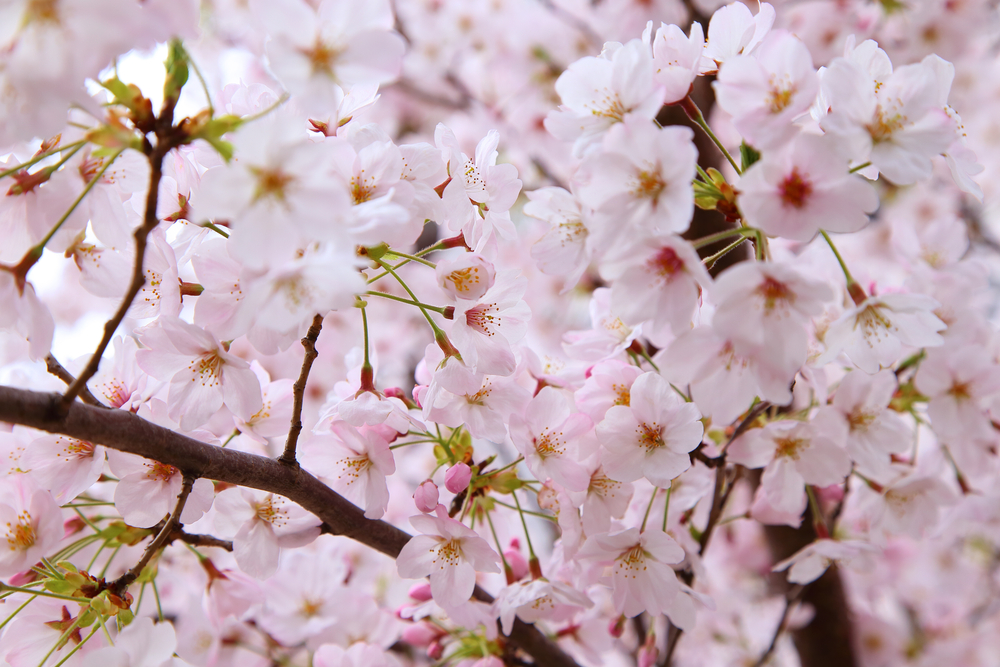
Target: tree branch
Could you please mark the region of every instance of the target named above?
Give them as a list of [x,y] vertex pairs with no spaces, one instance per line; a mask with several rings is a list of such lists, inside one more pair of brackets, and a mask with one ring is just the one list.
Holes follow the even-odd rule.
[[290,428],[283,453],[277,460],[287,465],[297,466],[296,455],[297,440],[303,428],[301,417],[305,390],[311,367],[318,354],[315,345],[323,325],[323,316],[318,314],[314,316],[313,321],[305,337],[300,340],[305,352],[303,361],[299,376],[293,386],[293,411]]
[[[45,357],[47,371],[68,385],[71,385],[77,380],[68,370],[64,368],[51,353]],[[103,408],[107,407],[96,398],[85,385],[80,392],[79,397],[85,404]]]
[[118,597],[122,597],[125,591],[141,574],[143,570],[157,553],[168,544],[174,531],[180,526],[180,518],[188,497],[192,490],[195,478],[187,474],[184,474],[180,493],[177,498],[177,502],[173,511],[158,534],[147,547],[138,563],[126,573],[108,585],[108,589]]
[[[187,476],[206,478],[279,494],[300,505],[326,523],[334,534],[347,536],[395,559],[411,536],[384,521],[366,519],[362,511],[300,467],[285,465],[273,459],[206,444],[147,421],[128,411],[101,409],[75,402],[63,409],[60,395],[13,388],[0,385],[0,421],[28,426],[45,431],[66,435],[175,466]],[[517,619],[509,640],[534,658],[536,665],[547,667],[578,667],[574,660],[534,627]],[[478,588],[474,594],[477,599],[490,602],[493,598]]]

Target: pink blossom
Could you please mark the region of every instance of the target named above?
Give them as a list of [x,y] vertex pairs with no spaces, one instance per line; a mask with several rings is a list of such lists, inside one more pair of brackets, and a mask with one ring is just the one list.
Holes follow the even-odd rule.
[[413,497],[417,509],[426,514],[434,511],[438,505],[439,497],[439,493],[437,485],[431,480],[426,480],[418,486]]
[[434,599],[440,606],[455,607],[468,601],[474,591],[476,572],[500,573],[500,558],[487,542],[463,524],[450,518],[427,515],[418,515],[410,518],[411,525],[423,534],[410,538],[395,561],[400,577],[412,579],[429,575]]
[[452,298],[457,300],[476,301],[482,298],[487,291],[493,287],[496,277],[496,271],[494,265],[482,256],[476,253],[464,253],[457,258],[440,261],[436,268],[436,274],[439,286]]
[[656,615],[667,612],[671,609],[680,590],[680,585],[670,564],[679,563],[685,558],[684,550],[669,536],[658,530],[651,530],[641,533],[634,527],[624,531],[594,535],[588,539],[578,554],[578,558],[593,561],[611,567],[613,599],[616,612],[632,617],[644,612]]
[[9,576],[28,569],[51,551],[63,537],[62,513],[52,494],[42,488],[28,475],[13,475],[0,480],[0,524],[3,528],[6,545],[0,549],[0,576]]
[[459,462],[449,468],[446,474],[446,488],[452,493],[458,494],[466,490],[470,482],[472,475],[471,469],[465,462]]
[[[143,528],[154,526],[172,512],[182,488],[183,475],[177,467],[109,449],[108,458],[112,472],[119,478],[114,494],[115,507],[129,525]],[[180,517],[181,523],[194,523],[213,505],[214,487],[209,480],[201,478],[195,481]]]
[[644,477],[657,487],[668,487],[673,479],[690,467],[689,452],[700,444],[703,433],[700,415],[696,407],[680,398],[663,377],[655,373],[646,373],[636,379],[631,389],[629,406],[612,406],[596,429],[598,439],[608,456],[602,459],[606,474],[616,481],[631,482]]
[[550,478],[570,491],[584,491],[588,483],[588,475],[579,462],[585,449],[581,446],[593,427],[593,422],[586,415],[572,410],[564,394],[557,389],[545,386],[532,399],[525,409],[523,418],[516,414],[511,415],[509,426],[512,441],[525,460],[529,470],[540,480]]
[[800,133],[788,147],[767,153],[744,173],[739,183],[739,206],[748,224],[759,228],[768,234],[800,241],[810,241],[820,229],[836,232],[852,232],[860,230],[868,222],[868,215],[878,208],[879,200],[872,186],[862,177],[849,173],[847,161],[835,151],[833,141],[829,138]]
[[502,272],[497,278],[495,284],[478,299],[474,301],[459,300],[456,304],[451,335],[452,342],[462,355],[463,361],[473,370],[484,374],[511,375],[515,368],[515,359],[511,345],[520,341],[526,331],[531,312],[523,297],[527,281],[513,272]]
[[788,582],[805,585],[820,577],[831,564],[849,564],[858,560],[865,560],[863,557],[877,551],[876,547],[863,541],[851,540],[840,541],[829,539],[818,539],[801,549],[792,556],[776,564],[771,570],[778,572],[788,570]]

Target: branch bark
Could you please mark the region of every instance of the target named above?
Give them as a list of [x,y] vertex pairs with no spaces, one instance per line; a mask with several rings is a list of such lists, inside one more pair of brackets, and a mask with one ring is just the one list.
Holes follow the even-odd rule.
[[[395,559],[410,537],[407,533],[386,522],[366,519],[362,511],[300,467],[285,465],[273,459],[205,444],[147,421],[127,411],[102,409],[76,402],[64,407],[61,395],[0,386],[0,421],[27,426],[80,439],[175,466],[188,476],[201,477],[279,494],[293,501],[314,514],[328,525],[332,533],[347,536]],[[536,665],[548,667],[579,667],[574,660],[533,626],[516,619],[509,641],[534,658]],[[491,602],[493,597],[477,587],[474,596],[483,602]]]

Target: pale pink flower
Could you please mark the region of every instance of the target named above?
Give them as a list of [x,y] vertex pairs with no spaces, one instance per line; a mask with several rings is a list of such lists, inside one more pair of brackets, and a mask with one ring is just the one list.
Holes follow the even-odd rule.
[[605,472],[600,461],[608,455],[603,452],[591,459],[587,470],[592,469],[589,482],[582,505],[582,526],[585,533],[591,535],[608,532],[611,527],[611,518],[622,519],[634,494],[634,484],[630,482],[621,482],[611,479]]
[[601,421],[609,408],[616,405],[630,405],[630,390],[633,383],[643,372],[637,366],[615,359],[609,359],[596,364],[588,371],[588,376],[582,387],[576,391],[574,396],[577,406],[595,422]]
[[497,164],[499,137],[497,130],[492,130],[478,143],[473,160],[463,153],[452,130],[440,123],[435,130],[435,142],[448,162],[450,179],[441,194],[448,226],[453,231],[461,231],[470,247],[477,252],[482,250],[497,233],[505,239],[516,238],[516,231],[510,218],[509,210],[516,200],[521,189],[521,182],[517,177],[517,169],[511,164]]
[[102,446],[67,436],[54,434],[47,434],[33,441],[21,458],[21,465],[45,488],[51,491],[61,503],[69,502],[96,482],[104,471],[105,450]]
[[12,475],[0,480],[0,523],[2,527],[4,542],[0,542],[0,576],[6,577],[28,569],[51,551],[64,536],[62,513],[53,495],[39,486],[37,482],[28,475]]
[[105,404],[111,407],[136,411],[140,404],[146,400],[148,376],[136,365],[136,354],[139,348],[135,338],[128,336],[117,336],[112,340],[113,360],[104,360],[94,377],[89,384],[94,394],[102,399]]
[[389,495],[386,478],[395,472],[395,463],[387,440],[375,429],[368,427],[358,429],[343,421],[335,421],[330,424],[331,435],[315,434],[303,443],[302,464],[310,471],[329,482],[333,488],[364,508],[366,518],[377,519],[382,517],[388,505]]
[[411,525],[423,534],[411,538],[403,548],[395,561],[399,575],[404,578],[419,578],[429,575],[434,600],[443,607],[456,607],[468,601],[475,586],[476,572],[500,573],[500,558],[487,542],[465,525],[450,518],[427,515],[418,515],[410,518]]
[[668,329],[677,335],[689,330],[698,307],[702,288],[708,289],[712,281],[697,253],[689,243],[676,236],[669,234],[646,239],[624,257],[617,257],[614,263],[607,256],[601,265],[603,277],[625,270],[614,278],[611,297],[616,311],[625,323],[636,324],[651,320],[654,333]]
[[1000,391],[1000,369],[981,346],[977,345],[948,346],[930,350],[921,364],[913,381],[917,389],[930,399],[927,408],[932,427],[937,435],[947,444],[977,443],[990,444],[996,440],[997,435],[986,409],[988,400]]
[[49,310],[38,297],[33,286],[29,282],[24,286],[23,293],[19,292],[11,272],[0,269],[0,331],[13,330],[29,343],[28,351],[29,357],[33,360],[43,359],[48,353],[51,347],[55,328],[55,322]]
[[438,284],[448,296],[455,300],[476,301],[482,298],[488,290],[494,286],[496,275],[494,264],[478,253],[463,253],[457,257],[440,261],[436,268],[436,275]]
[[591,330],[566,332],[563,336],[563,347],[570,358],[591,362],[596,362],[616,356],[626,349],[642,332],[642,326],[631,327],[625,324],[611,308],[611,289],[602,287],[595,290],[592,294],[589,308],[592,326]]
[[528,468],[539,481],[550,478],[570,491],[584,491],[590,478],[579,462],[583,458],[581,446],[593,427],[591,419],[582,413],[572,411],[571,406],[562,392],[552,387],[543,387],[527,405],[523,418],[516,413],[511,415],[509,425],[511,440],[524,458]]
[[716,10],[710,19],[701,73],[711,73],[728,60],[741,54],[751,54],[769,32],[775,20],[775,9],[768,3],[761,3],[757,14],[753,15],[745,3],[733,2]]
[[795,36],[783,30],[769,32],[753,55],[729,57],[720,69],[714,86],[720,107],[732,116],[734,125],[748,143],[760,149],[774,148],[790,140],[798,130],[793,121],[808,111],[819,89],[819,78],[814,68],[808,47]]
[[173,657],[177,644],[176,635],[173,625],[168,622],[154,624],[151,618],[138,618],[131,623],[116,636],[114,646],[102,648],[88,654],[83,663],[83,667],[104,667],[111,665],[118,667],[180,667],[189,663]]
[[942,509],[957,502],[957,495],[939,479],[932,477],[919,477],[912,475],[900,477],[878,492],[870,495],[861,505],[869,524],[870,537],[883,543],[887,537],[903,535],[918,539],[938,523]]
[[266,579],[275,573],[278,567],[281,547],[292,548],[302,546],[314,540],[320,533],[320,519],[285,498],[270,493],[243,488],[233,488],[222,491],[217,497],[215,504],[215,523],[219,531],[233,537],[234,555],[241,570],[257,579]]
[[644,477],[657,487],[667,488],[672,480],[690,467],[689,453],[701,443],[703,428],[697,408],[692,404],[684,402],[662,376],[651,372],[638,377],[631,388],[629,406],[612,406],[596,429],[598,439],[608,455],[602,459],[606,473],[612,480],[631,482]]
[[806,326],[810,319],[822,312],[822,303],[833,299],[833,291],[826,283],[806,277],[802,272],[790,266],[768,262],[743,262],[725,270],[714,282],[713,295],[717,308],[711,325],[722,339],[731,341],[735,354],[744,357],[754,357],[760,366],[786,382],[786,386],[805,361],[807,353]]
[[653,615],[668,613],[680,591],[680,585],[670,565],[682,562],[685,556],[683,549],[668,535],[658,530],[651,530],[641,533],[634,527],[621,532],[591,536],[576,555],[580,560],[591,560],[611,567],[612,597],[616,612],[631,618],[645,611]]
[[854,48],[849,43],[846,57],[835,59],[825,70],[822,80],[824,94],[830,105],[830,112],[820,121],[824,131],[835,137],[854,164],[869,162],[896,185],[907,185],[931,176],[931,158],[946,151],[958,137],[955,122],[945,110],[955,68],[932,54],[920,62],[893,69],[885,53],[869,40]]
[[302,0],[282,0],[278,2],[254,2],[251,7],[270,35],[267,50],[269,61],[275,73],[308,111],[327,111],[340,103],[334,94],[339,86],[347,87],[384,84],[394,80],[400,72],[405,43],[401,36],[392,31],[394,17],[389,0],[358,3],[342,0],[324,0],[318,3],[309,3]]
[[506,426],[511,414],[522,411],[530,398],[529,392],[511,379],[500,377],[475,375],[466,387],[443,388],[433,393],[432,403],[425,403],[425,418],[455,428],[464,425],[474,437],[486,438],[495,442],[503,442],[507,434]]
[[531,247],[531,254],[540,271],[548,275],[565,276],[564,293],[575,286],[586,269],[593,250],[588,243],[589,236],[588,221],[590,217],[589,212],[582,209],[577,197],[565,189],[556,187],[547,187],[525,193],[529,200],[522,209],[524,215],[548,222],[552,227]]
[[288,431],[293,409],[293,379],[284,378],[271,382],[269,374],[255,360],[250,366],[262,387],[262,407],[247,420],[234,416],[235,426],[243,436],[260,445],[267,445],[268,439],[285,435]]
[[140,340],[147,349],[136,352],[136,360],[139,366],[151,376],[170,383],[168,402],[170,418],[179,420],[182,429],[191,430],[202,425],[224,404],[238,417],[245,420],[250,419],[262,406],[260,383],[245,361],[227,351],[210,332],[175,317],[163,315],[140,333]]
[[345,617],[345,582],[350,575],[347,563],[328,552],[311,554],[303,550],[289,552],[285,565],[279,573],[264,584],[267,599],[264,608],[254,615],[266,632],[284,645],[294,645],[312,638],[329,629]]
[[578,158],[600,141],[608,129],[632,115],[649,124],[662,105],[663,92],[653,84],[653,63],[648,45],[635,38],[627,44],[607,43],[599,57],[586,57],[573,62],[561,75],[554,85],[562,103],[558,110],[550,112],[545,120],[545,128],[559,140],[574,141],[573,154]]
[[728,459],[752,469],[766,467],[761,479],[761,489],[772,507],[782,512],[801,513],[806,506],[805,484],[823,487],[841,483],[851,469],[851,463],[842,445],[847,427],[828,409],[822,409],[811,422],[798,422],[786,420],[771,423],[761,429],[754,429],[741,436],[728,449]]
[[530,581],[524,581],[507,586],[496,596],[496,604],[500,612],[501,627],[504,634],[509,636],[516,616],[526,623],[534,623],[541,620],[557,623],[569,620],[581,610],[591,608],[595,605],[585,594],[559,581],[551,581],[543,578]]
[[452,342],[469,368],[480,373],[508,376],[515,372],[516,362],[511,346],[523,339],[532,312],[523,298],[528,281],[516,271],[504,271],[498,275],[495,284],[478,299],[473,301],[458,300],[455,307],[453,324],[450,333]]
[[858,368],[870,374],[896,363],[903,351],[903,345],[919,348],[936,347],[945,343],[940,333],[947,326],[933,311],[941,305],[935,300],[923,294],[890,293],[879,296],[871,296],[853,308],[846,311],[828,327],[822,339],[828,349],[815,360],[817,367],[832,362],[842,350]]
[[333,644],[323,644],[316,651],[313,658],[313,666],[318,667],[387,667],[391,664],[387,658],[385,650],[378,646],[361,642],[352,643],[347,649]]
[[[632,117],[610,128],[604,139],[602,152],[587,156],[577,173],[581,201],[601,213],[614,217],[636,229],[659,233],[682,233],[688,229],[693,212],[694,200],[691,182],[695,175],[697,151],[693,143],[693,132],[689,128],[674,126],[660,128],[644,119]],[[595,227],[595,241],[599,246],[606,247],[622,232],[620,223]]]
[[[700,69],[705,43],[704,33],[701,23],[692,22],[689,36],[684,35],[683,31],[677,25],[661,23],[651,41],[654,68],[653,77],[655,83],[664,88],[664,104],[672,104],[686,97]],[[648,33],[652,32],[652,21],[650,21],[644,33],[644,41],[649,41]]]
[[882,370],[874,375],[856,372],[848,373],[837,388],[832,404],[847,422],[847,451],[859,471],[880,481],[890,473],[891,455],[905,452],[910,446],[910,430],[899,414],[887,408],[898,385],[895,374],[888,370]]
[[743,174],[738,185],[740,193],[738,203],[747,223],[761,229],[768,234],[799,241],[810,241],[820,229],[836,232],[852,232],[860,230],[868,221],[868,215],[878,208],[879,200],[874,188],[862,177],[849,173],[847,160],[836,151],[830,138],[800,133],[789,145],[779,150],[767,152]]
[[[173,511],[182,488],[183,475],[177,467],[109,449],[107,453],[110,469],[119,478],[114,495],[115,507],[129,525],[144,528],[154,526]],[[201,478],[195,481],[180,517],[180,523],[185,524],[196,522],[212,506],[214,497],[214,486],[209,480]]]
[[790,557],[774,565],[772,571],[776,572],[789,570],[787,577],[788,582],[805,585],[819,578],[832,564],[850,564],[858,560],[865,561],[870,559],[863,558],[875,552],[877,548],[866,542],[855,540],[842,540],[818,539],[798,551]]

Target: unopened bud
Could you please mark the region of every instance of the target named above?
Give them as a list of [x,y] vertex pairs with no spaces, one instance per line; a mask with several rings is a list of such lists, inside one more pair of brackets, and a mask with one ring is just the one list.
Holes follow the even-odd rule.
[[460,493],[468,487],[471,480],[472,474],[471,468],[467,464],[460,462],[451,467],[447,472],[445,478],[446,488],[453,493]]
[[510,548],[504,552],[504,556],[511,570],[514,577],[514,581],[522,580],[529,572],[529,566],[527,561],[520,551],[514,548]]
[[430,480],[425,480],[416,490],[413,497],[416,506],[418,510],[424,513],[432,513],[438,505],[439,495],[438,487]]
[[419,602],[425,602],[432,599],[432,595],[429,583],[425,581],[415,584],[409,589],[408,596]]
[[623,614],[617,619],[609,624],[608,631],[612,637],[619,638],[623,635],[626,618]]
[[444,646],[439,642],[434,640],[427,648],[426,654],[430,659],[434,660],[438,660],[443,656]]

